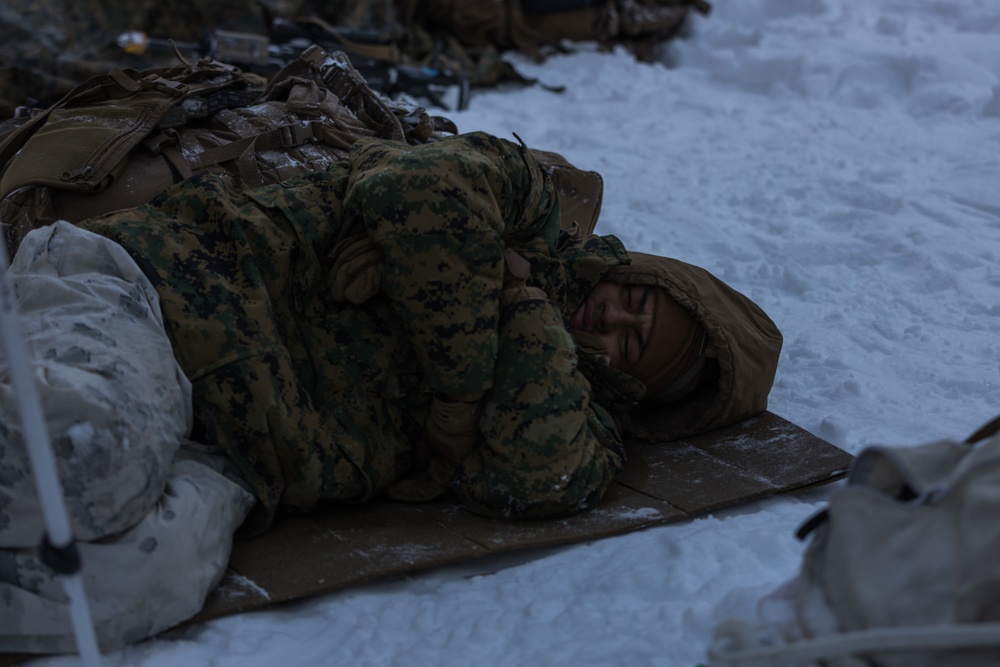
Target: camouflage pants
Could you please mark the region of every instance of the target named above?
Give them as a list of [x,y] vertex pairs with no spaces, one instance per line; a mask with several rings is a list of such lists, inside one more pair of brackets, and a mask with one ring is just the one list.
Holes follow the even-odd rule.
[[[61,479],[71,526],[79,543],[85,584],[102,647],[106,649],[148,636],[193,616],[224,572],[234,532],[253,503],[251,495],[220,472],[225,459],[181,445],[192,424],[190,384],[178,367],[162,324],[156,292],[126,252],[112,242],[63,222],[31,233],[20,247],[9,273],[14,284],[25,339]],[[0,651],[57,652],[75,649],[67,605],[60,583],[36,557],[45,525],[20,427],[5,358],[0,362]]]

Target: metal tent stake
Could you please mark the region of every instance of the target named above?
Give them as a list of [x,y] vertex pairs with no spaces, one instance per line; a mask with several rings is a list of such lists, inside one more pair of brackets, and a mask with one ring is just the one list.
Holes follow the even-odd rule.
[[41,559],[60,576],[69,601],[72,620],[78,650],[86,665],[100,666],[101,660],[89,606],[85,593],[79,556],[69,523],[53,454],[36,387],[27,358],[27,349],[21,334],[14,292],[8,273],[9,261],[6,245],[0,238],[0,335],[14,388],[26,446],[32,466],[46,527],[46,534],[40,549]]

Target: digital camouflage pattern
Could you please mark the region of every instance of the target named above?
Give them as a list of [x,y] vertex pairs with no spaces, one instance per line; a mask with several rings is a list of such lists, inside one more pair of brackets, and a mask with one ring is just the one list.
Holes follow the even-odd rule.
[[[410,472],[422,443],[424,418],[433,395],[460,397],[484,392],[480,447],[453,473],[451,488],[469,509],[506,518],[554,516],[595,505],[624,461],[621,438],[607,408],[593,400],[595,390],[633,405],[643,387],[623,375],[604,388],[589,382],[563,322],[611,267],[629,262],[616,238],[592,236],[576,240],[559,233],[559,204],[551,182],[524,147],[477,132],[418,146],[381,139],[357,143],[346,164],[259,189],[240,190],[211,174],[196,175],[146,205],[83,222],[84,227],[118,241],[135,257],[156,287],[177,359],[193,384],[196,421],[194,440],[219,444],[237,464],[261,502],[245,528],[252,533],[268,528],[280,507],[304,512],[323,500],[358,502],[374,497]],[[360,304],[335,300],[330,282],[335,275],[331,253],[340,240],[365,233],[381,251],[381,292]],[[505,282],[507,249],[514,249],[532,264],[528,285],[540,289],[516,298],[518,287]]]

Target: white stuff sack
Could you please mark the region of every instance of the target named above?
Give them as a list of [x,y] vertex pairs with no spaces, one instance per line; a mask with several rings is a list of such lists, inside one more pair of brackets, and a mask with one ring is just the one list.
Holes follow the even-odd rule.
[[799,531],[812,535],[798,576],[761,601],[756,622],[737,620],[719,625],[708,652],[712,667],[816,666],[831,667],[979,667],[1000,664],[1000,422],[999,417],[964,442],[944,441],[912,447],[871,447],[862,451],[851,469],[845,486],[832,494],[827,508]]

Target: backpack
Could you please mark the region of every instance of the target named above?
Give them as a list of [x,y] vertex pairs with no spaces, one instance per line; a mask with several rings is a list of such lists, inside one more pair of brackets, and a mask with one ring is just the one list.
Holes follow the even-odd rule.
[[265,84],[261,77],[207,57],[177,66],[139,71],[115,68],[76,87],[56,104],[29,117],[5,134],[0,145],[0,215],[11,255],[26,232],[59,219],[75,222],[107,212],[145,203],[177,182],[204,170],[225,174],[247,188],[277,182],[306,171],[324,169],[343,158],[358,139],[371,136],[420,144],[458,131],[449,119],[429,116],[422,108],[391,103],[370,89],[342,52],[328,53],[314,45]]
[[822,664],[826,667],[968,667],[1000,664],[1000,416],[963,442],[943,441],[907,448],[869,447],[860,453],[848,476],[846,486],[832,493],[827,507],[799,530],[800,537],[812,535],[799,575],[760,603],[762,623],[732,621],[719,625],[709,653],[713,667],[773,667]]
[[[420,144],[458,133],[456,125],[447,118],[429,115],[422,107],[387,99],[373,90],[342,52],[329,53],[314,45],[268,80],[208,57],[173,67],[144,70],[116,69],[81,84],[52,106],[20,119],[0,139],[0,216],[9,253],[13,256],[26,232],[62,219],[73,223],[108,212],[141,205],[192,174],[207,170],[224,175],[245,188],[279,182],[304,172],[325,169],[345,159],[353,144],[361,138],[373,137]],[[603,182],[598,173],[576,168],[556,152],[530,151],[552,177],[563,200],[563,226],[574,236],[591,233],[599,214]]]

